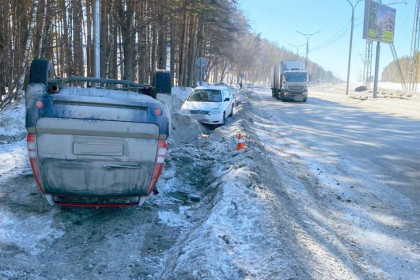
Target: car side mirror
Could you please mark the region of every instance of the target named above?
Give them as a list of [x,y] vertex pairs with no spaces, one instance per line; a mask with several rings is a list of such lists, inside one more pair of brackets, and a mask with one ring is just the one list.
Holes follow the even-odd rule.
[[228,97],[224,99],[225,103],[227,101],[230,101],[230,97],[229,99]]

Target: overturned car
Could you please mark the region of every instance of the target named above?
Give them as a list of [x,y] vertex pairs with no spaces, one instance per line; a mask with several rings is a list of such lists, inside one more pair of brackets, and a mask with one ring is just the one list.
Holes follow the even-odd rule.
[[143,85],[127,81],[81,77],[53,78],[51,62],[47,60],[37,59],[32,62],[26,94],[26,123],[28,152],[32,170],[39,189],[51,205],[110,207],[141,205],[154,189],[163,167],[166,154],[170,123],[170,112],[164,103],[156,99],[156,93],[171,93],[171,74],[163,70],[155,73],[152,85]]

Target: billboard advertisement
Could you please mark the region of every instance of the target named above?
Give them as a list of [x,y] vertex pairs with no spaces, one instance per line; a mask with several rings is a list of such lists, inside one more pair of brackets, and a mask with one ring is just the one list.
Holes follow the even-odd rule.
[[396,14],[396,10],[390,7],[374,1],[370,0],[365,0],[365,10],[364,27],[363,38],[369,40],[373,41],[377,41],[387,43],[393,43],[394,36],[395,20]]

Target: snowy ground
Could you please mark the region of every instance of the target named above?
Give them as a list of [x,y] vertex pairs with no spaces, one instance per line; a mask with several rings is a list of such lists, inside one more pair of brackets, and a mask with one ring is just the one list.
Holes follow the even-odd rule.
[[[378,88],[387,89],[402,91],[403,91],[403,87],[402,85],[398,83],[388,82],[378,82]],[[416,85],[417,93],[420,93],[420,84],[418,84]]]
[[[23,105],[15,104],[0,114],[0,278],[11,279],[414,279],[420,275],[419,204],[409,197],[416,191],[408,188],[407,193],[395,192],[393,183],[370,175],[367,166],[353,159],[351,152],[329,141],[329,133],[339,132],[340,122],[334,132],[321,123],[323,115],[340,107],[335,116],[357,112],[362,117],[386,113],[389,119],[408,120],[415,124],[420,122],[420,97],[416,94],[403,94],[391,90],[372,100],[369,92],[344,94],[344,84],[313,87],[307,104],[287,103],[272,99],[269,90],[237,92],[234,118],[229,118],[226,126],[216,128],[203,126],[176,113],[191,89],[174,89],[172,129],[168,156],[158,186],[160,194],[149,198],[141,208],[119,209],[85,209],[51,208],[37,191],[27,162]],[[305,113],[319,117],[313,124],[295,123]],[[235,151],[238,132],[243,133],[247,150]],[[368,145],[367,138],[353,140]],[[418,132],[411,140],[418,143]],[[353,125],[355,133],[361,129]],[[299,107],[299,114],[293,114]]]

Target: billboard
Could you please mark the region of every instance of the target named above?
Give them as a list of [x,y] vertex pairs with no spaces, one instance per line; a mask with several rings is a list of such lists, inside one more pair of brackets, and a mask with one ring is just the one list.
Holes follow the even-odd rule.
[[394,36],[395,20],[396,14],[396,10],[390,7],[374,1],[372,0],[365,0],[365,8],[364,27],[363,38],[369,40],[373,41],[377,41],[387,43],[393,43]]

